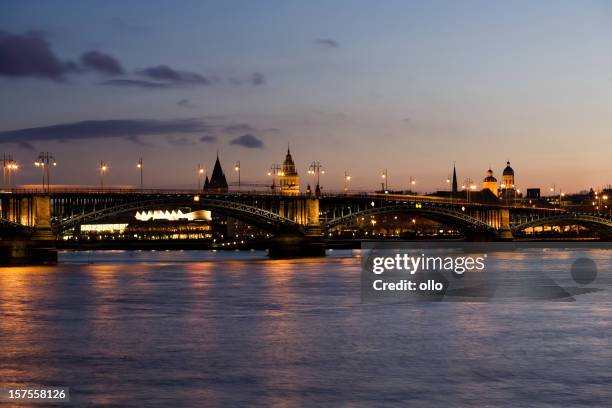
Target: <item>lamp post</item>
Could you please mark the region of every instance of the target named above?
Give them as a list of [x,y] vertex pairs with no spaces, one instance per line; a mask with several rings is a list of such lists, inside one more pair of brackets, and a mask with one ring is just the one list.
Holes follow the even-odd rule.
[[413,192],[414,194],[413,188],[415,188],[416,182],[416,181],[411,175],[410,177],[410,188],[411,192]]
[[[56,166],[57,164],[53,155],[49,152],[40,152],[39,155],[34,163],[36,167],[40,167],[42,171],[42,187],[43,191],[49,191],[50,187],[50,166]],[[46,182],[46,189],[45,186],[45,180]]]
[[3,190],[6,190],[8,186],[7,183],[7,175],[8,165],[11,160],[12,160],[12,156],[11,155],[3,154],[2,158],[3,176]]
[[106,162],[102,161],[100,161],[99,171],[100,173],[100,180],[101,190],[104,190],[104,176],[108,169],[108,165]]
[[235,170],[238,174],[238,188],[240,191],[241,179],[241,165],[240,161],[237,161],[235,165]]
[[470,178],[466,178],[464,182],[464,185],[462,185],[462,189],[465,189],[467,192],[467,198],[468,204],[470,201],[470,194],[471,190],[475,190],[476,189],[476,185],[473,184],[473,180]]
[[137,168],[139,169],[140,175],[140,187],[141,193],[143,190],[143,160],[141,156],[137,164]]
[[347,194],[349,190],[351,177],[350,174],[349,175],[347,171],[345,171],[344,176],[344,193]]
[[281,186],[277,186],[276,182],[276,178],[279,177],[283,176],[284,174],[281,167],[277,164],[272,164],[267,174],[272,177],[272,184],[271,189],[274,193]]
[[322,164],[318,161],[314,161],[310,164],[309,168],[308,173],[311,174],[316,182],[316,186],[320,188],[320,176],[321,174],[325,174],[325,170],[323,168]]
[[7,157],[9,158],[4,160],[4,167],[5,171],[8,176],[7,178],[8,184],[8,191],[11,191],[12,189],[11,173],[17,171],[19,167],[16,161],[12,158],[11,154]]
[[198,164],[197,167],[197,174],[198,186],[198,190],[199,192],[202,188],[202,177],[204,176],[205,170],[201,164]]
[[388,191],[388,170],[385,168],[382,173],[381,176],[384,181],[384,192],[387,193]]
[[[554,199],[556,190],[556,186],[554,183],[550,188],[549,190],[552,194],[551,199],[555,200]],[[554,206],[554,201],[553,203],[553,208]]]

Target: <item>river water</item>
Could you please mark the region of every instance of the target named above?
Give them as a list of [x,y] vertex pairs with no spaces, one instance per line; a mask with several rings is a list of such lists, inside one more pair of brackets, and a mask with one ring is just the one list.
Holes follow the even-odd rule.
[[[374,303],[360,301],[360,251],[333,251],[325,259],[268,260],[263,252],[172,251],[168,252],[61,252],[58,267],[17,267],[0,269],[0,386],[70,386],[70,406],[163,407],[300,406],[547,407],[612,406],[611,306],[609,292],[603,290],[578,296],[574,302],[559,301]],[[612,269],[609,257],[599,269],[600,277]],[[558,267],[553,260],[546,268]]]

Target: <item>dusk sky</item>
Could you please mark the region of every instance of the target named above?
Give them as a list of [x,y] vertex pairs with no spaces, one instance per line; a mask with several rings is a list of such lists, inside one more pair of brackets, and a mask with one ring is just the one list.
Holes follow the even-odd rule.
[[138,184],[137,160],[144,157],[145,183],[147,187],[196,187],[196,164],[203,163],[210,173],[217,150],[229,181],[235,181],[234,162],[241,160],[243,181],[264,182],[271,164],[281,162],[289,144],[305,187],[309,162],[319,160],[327,170],[321,181],[326,190],[341,189],[344,170],[353,176],[352,190],[379,189],[382,169],[387,168],[391,188],[407,188],[411,176],[417,179],[419,192],[448,188],[445,182],[456,160],[460,184],[467,176],[480,183],[490,164],[498,179],[507,159],[513,164],[519,188],[552,186],[570,191],[607,185],[612,179],[610,160],[612,128],[612,5],[605,1],[460,1],[215,1],[3,1],[0,7],[0,152],[11,153],[21,164],[18,183],[39,183],[40,173],[32,164],[40,151],[52,151],[58,162],[51,183],[97,185],[99,160],[109,162],[108,184]]

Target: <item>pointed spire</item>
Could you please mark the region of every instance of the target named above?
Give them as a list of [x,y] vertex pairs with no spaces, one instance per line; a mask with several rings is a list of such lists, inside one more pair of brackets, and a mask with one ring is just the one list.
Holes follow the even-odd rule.
[[454,161],[453,168],[452,187],[452,193],[457,193],[458,191],[457,178],[455,162]]

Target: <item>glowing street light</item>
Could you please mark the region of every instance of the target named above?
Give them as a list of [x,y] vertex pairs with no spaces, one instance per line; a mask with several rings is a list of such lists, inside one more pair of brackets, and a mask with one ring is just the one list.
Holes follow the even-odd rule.
[[386,193],[388,190],[388,170],[385,168],[382,173],[381,176],[384,181],[384,189]]
[[143,191],[143,160],[141,156],[137,164],[137,168],[139,169],[140,173],[140,190]]
[[237,161],[235,165],[235,170],[238,174],[238,187],[240,190],[241,178],[241,173],[240,175],[241,169],[241,165],[240,161]]
[[8,187],[9,192],[12,189],[11,174],[19,169],[19,166],[15,160],[13,160],[12,155],[4,156],[3,159],[3,170],[5,187]]
[[105,174],[108,170],[108,165],[106,162],[102,161],[100,161],[99,171],[100,173],[100,180],[101,188],[103,191],[104,187],[104,176]]
[[284,176],[284,172],[283,172],[281,167],[277,164],[272,164],[268,172],[268,176],[272,177],[272,181],[271,190],[276,192],[277,188],[280,188],[280,179],[277,187],[276,178]]
[[348,193],[350,185],[351,177],[349,173],[345,171],[344,174],[344,192],[345,194]]
[[308,173],[309,174],[313,175],[314,181],[316,181],[316,185],[315,192],[320,190],[320,176],[321,174],[325,174],[325,170],[323,168],[322,164],[318,161],[314,161],[310,164],[309,168]]
[[48,191],[50,187],[50,168],[51,166],[55,167],[57,164],[54,157],[51,153],[47,152],[40,152],[34,164],[36,167],[40,167],[42,171],[42,186],[43,192],[45,189],[45,179],[46,181],[46,190]]
[[202,179],[204,176],[205,170],[201,164],[198,164],[197,167],[197,174],[198,186],[198,190],[201,190],[202,188]]

